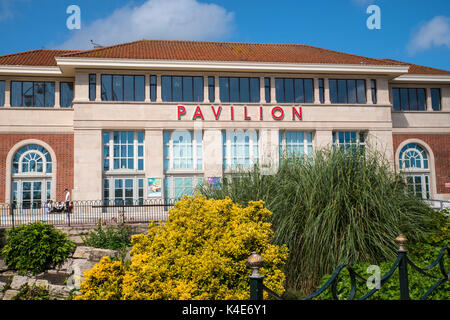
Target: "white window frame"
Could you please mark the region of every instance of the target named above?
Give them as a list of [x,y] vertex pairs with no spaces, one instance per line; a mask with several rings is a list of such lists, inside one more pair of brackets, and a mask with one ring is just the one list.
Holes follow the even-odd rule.
[[[167,130],[163,132],[163,136],[166,131],[170,134],[169,141],[165,143],[164,148],[168,146],[168,159],[169,162],[167,170],[165,167],[165,172],[197,172],[202,171],[203,167],[203,131],[197,130]],[[173,164],[175,159],[173,149],[174,145],[173,140],[173,135],[177,133],[181,133],[182,134],[187,133],[192,134],[192,143],[184,143],[183,146],[187,149],[190,144],[192,149],[191,151],[192,155],[191,159],[188,157],[176,158],[182,160],[192,160],[192,168],[185,167],[175,168]],[[200,146],[202,153],[201,158],[198,154],[198,146]],[[198,170],[198,161],[201,160],[200,164],[200,168]],[[166,162],[167,158],[165,155],[164,158],[164,163]]]
[[[303,143],[294,143],[296,144],[289,143],[292,145],[299,148],[303,145],[303,154],[299,154],[295,151],[295,156],[307,156],[311,155],[314,151],[314,147],[313,143],[314,139],[314,135],[312,131],[294,130],[284,130],[282,131],[280,130],[281,139],[280,144],[280,158],[282,158],[287,151],[287,148],[288,144],[286,140],[286,133],[289,132],[295,132],[299,133],[302,132],[303,134]],[[309,142],[307,138],[308,134],[311,134],[311,142],[310,140]],[[310,155],[309,148],[307,147],[311,147],[311,153]]]
[[[223,161],[224,171],[229,172],[239,168],[246,170],[250,169],[256,164],[260,162],[260,144],[259,134],[258,130],[254,129],[246,129],[248,130],[237,129],[235,130],[229,129],[224,131],[225,133],[225,146],[226,152],[223,156]],[[234,160],[239,159],[243,159],[245,163],[246,157],[236,157],[235,153],[232,158],[231,154],[232,148],[234,144],[231,139],[238,135],[238,139],[243,139],[243,141],[237,141],[237,144],[242,146],[245,148],[246,145],[245,138],[248,134],[249,140],[249,167],[247,168],[239,164],[232,166]],[[256,155],[253,153],[256,145]]]

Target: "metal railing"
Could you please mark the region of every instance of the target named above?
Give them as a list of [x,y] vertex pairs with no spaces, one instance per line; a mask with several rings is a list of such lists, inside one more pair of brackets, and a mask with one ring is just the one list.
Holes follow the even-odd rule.
[[432,208],[439,211],[445,208],[449,208],[450,210],[450,200],[446,200],[430,199],[424,199],[423,201],[429,205]]
[[118,222],[135,223],[153,221],[163,221],[167,220],[169,209],[173,207],[175,203],[179,199],[159,199],[149,199],[137,201],[130,201],[122,203],[113,203],[111,204],[101,200],[93,201],[72,201],[68,209],[62,202],[52,206],[47,203],[36,202],[30,203],[6,203],[0,204],[0,228],[9,228],[23,224],[28,224],[39,221],[58,226],[96,225],[100,218],[104,223],[113,222]]
[[[400,235],[395,240],[399,247],[397,251],[397,258],[390,269],[385,275],[381,277],[379,285],[374,287],[357,300],[364,300],[370,298],[375,293],[390,279],[398,268],[400,291],[400,300],[410,300],[409,290],[408,271],[408,265],[421,274],[437,281],[422,295],[421,300],[426,300],[430,295],[433,292],[443,284],[450,281],[450,270],[446,270],[444,263],[445,254],[450,258],[450,248],[443,247],[435,260],[428,266],[424,268],[420,268],[407,257],[407,251],[404,247],[407,241],[406,237]],[[357,281],[367,283],[367,279],[358,274],[350,265],[344,264],[340,264],[335,270],[331,276],[325,284],[313,293],[300,300],[311,300],[317,298],[323,293],[330,289],[334,300],[339,300],[337,289],[339,280],[339,275],[342,270],[347,269],[350,277],[350,291],[347,300],[354,300],[357,289]],[[250,300],[263,300],[263,293],[266,292],[272,297],[279,300],[285,299],[268,288],[263,283],[264,276],[259,275],[259,270],[263,265],[264,262],[261,256],[254,251],[247,259],[247,265],[252,269],[252,273],[249,277],[250,285]],[[437,276],[428,272],[435,267],[438,266],[441,276]]]

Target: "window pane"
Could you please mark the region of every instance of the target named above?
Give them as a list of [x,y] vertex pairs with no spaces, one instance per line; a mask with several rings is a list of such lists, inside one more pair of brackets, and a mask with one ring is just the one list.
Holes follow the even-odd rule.
[[209,78],[208,76],[208,90],[209,102],[214,102],[215,100],[215,77],[210,76]]
[[425,89],[421,88],[419,89],[417,89],[418,107],[417,109],[422,111],[426,110],[426,100]]
[[112,76],[110,75],[101,75],[101,81],[102,93],[101,100],[106,101],[112,101]]
[[290,103],[294,102],[294,79],[290,78],[286,78],[285,80],[284,78],[284,92],[285,96],[284,98],[284,102],[289,103]]
[[276,101],[279,103],[281,103],[285,102],[284,87],[284,79],[278,78],[276,78],[275,81],[276,97]]
[[134,76],[134,92],[135,98],[134,96],[134,101],[144,101],[145,99],[145,76]]
[[182,78],[183,84],[183,97],[181,101],[192,102],[193,100],[193,78],[191,77],[184,77]]
[[404,88],[401,88],[400,91],[400,102],[401,110],[409,110],[408,95],[408,89]]
[[34,101],[33,105],[37,107],[43,107],[44,105],[45,87],[44,82],[34,82]]
[[265,99],[268,104],[271,100],[271,79],[267,77],[265,79],[264,77],[265,94]]
[[96,98],[96,74],[90,74],[89,77],[89,99],[90,101],[94,101]]
[[22,106],[22,82],[12,81],[11,84],[11,106]]
[[395,110],[400,110],[400,96],[399,89],[397,88],[393,88],[392,90],[393,108]]
[[172,79],[172,101],[182,101],[183,97],[182,96],[182,77],[178,76],[173,76]]
[[162,101],[172,101],[172,80],[170,76],[162,76],[161,79],[161,89]]
[[122,101],[124,100],[123,93],[123,83],[124,77],[120,75],[114,75],[113,78],[113,101]]
[[431,91],[432,109],[435,111],[439,111],[441,110],[441,106],[440,89],[438,88],[432,88]]
[[230,84],[230,102],[239,102],[239,79],[235,77],[231,77],[233,78],[229,78]]
[[259,78],[250,78],[250,102],[259,102],[260,100],[260,89]]
[[220,96],[220,101],[223,102],[228,102],[230,101],[229,90],[229,78],[225,77],[221,77],[219,78]]
[[324,103],[324,79],[320,78],[322,79],[318,79],[319,91],[319,99],[321,103]]
[[241,102],[249,102],[250,100],[250,87],[249,78],[239,78],[239,91],[240,95],[239,100]]
[[313,79],[304,79],[305,100],[305,103],[313,103],[314,101],[314,90]]
[[376,104],[377,102],[377,94],[376,81],[375,79],[371,79],[371,88],[372,100],[373,104]]
[[346,80],[338,80],[338,102],[341,103],[347,103],[347,84]]
[[195,77],[193,78],[194,82],[194,96],[193,101],[198,102],[202,102],[204,99],[204,88],[203,77]]
[[[152,101],[156,101],[156,85],[157,87],[156,81],[156,77],[155,75],[151,75],[150,78],[150,100]],[[144,86],[145,88],[145,83]]]
[[29,107],[33,106],[33,82],[23,82],[23,104],[21,105]]
[[337,90],[337,80],[333,79],[330,79],[329,82],[329,86],[330,102],[333,103],[338,103]]
[[71,82],[61,82],[60,85],[60,103],[61,107],[72,107],[73,95],[73,83]]
[[418,110],[417,97],[417,90],[415,89],[408,89],[409,107],[410,110]]
[[357,103],[356,92],[356,80],[347,80],[348,90],[348,103],[352,104],[356,104]]
[[123,100],[126,101],[133,101],[134,99],[134,76],[127,75],[123,77],[123,85],[124,95]]
[[367,102],[366,99],[366,89],[365,85],[366,81],[364,80],[357,80],[357,103],[361,104],[365,104]]

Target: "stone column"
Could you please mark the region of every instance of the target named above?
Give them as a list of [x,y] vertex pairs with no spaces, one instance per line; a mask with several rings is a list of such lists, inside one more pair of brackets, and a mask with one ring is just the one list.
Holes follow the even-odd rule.
[[279,132],[278,128],[264,128],[259,131],[260,138],[259,139],[259,158],[261,166],[262,172],[265,174],[274,174],[278,168],[279,162]]
[[333,142],[332,131],[333,130],[322,130],[318,129],[315,134],[314,141],[314,148],[317,150],[331,146]]
[[265,93],[265,85],[264,83],[265,77],[260,77],[260,103],[264,103],[266,102],[265,98],[266,100]]
[[426,111],[433,111],[432,108],[431,90],[431,88],[427,87],[429,88],[426,88]]
[[270,103],[272,104],[276,104],[276,94],[275,81],[275,77],[270,77],[270,81],[271,85],[270,89],[271,95],[271,99]]
[[11,80],[5,80],[5,98],[4,107],[11,107],[11,103],[10,105],[11,99]]
[[96,102],[101,101],[101,74],[97,73],[96,74],[96,93],[95,100]]
[[204,174],[205,178],[212,177],[222,177],[222,165],[223,161],[222,146],[222,135],[221,130],[217,129],[205,129],[203,137],[203,162]]
[[320,102],[319,85],[319,78],[315,77],[313,78],[314,84],[314,99],[313,103],[319,104]]
[[222,102],[220,100],[220,90],[219,75],[218,77],[216,74],[214,83],[215,85],[215,101],[213,102],[218,103]]
[[373,79],[366,79],[366,90],[367,104],[373,104],[372,98],[371,81]]
[[331,104],[330,97],[329,83],[329,79],[328,78],[324,78],[324,104]]
[[103,166],[102,137],[102,129],[88,130],[82,130],[74,129],[74,185],[73,200],[101,200],[103,195],[103,174],[102,170]]
[[60,81],[55,81],[55,95],[54,100],[55,98],[54,104],[54,108],[60,108]]
[[156,102],[162,102],[162,98],[161,93],[162,92],[161,87],[161,74],[157,74],[156,77],[157,86],[156,89]]
[[164,184],[164,166],[163,143],[163,130],[145,130],[144,151],[145,172],[144,191],[144,198],[147,198],[147,178],[161,178]]

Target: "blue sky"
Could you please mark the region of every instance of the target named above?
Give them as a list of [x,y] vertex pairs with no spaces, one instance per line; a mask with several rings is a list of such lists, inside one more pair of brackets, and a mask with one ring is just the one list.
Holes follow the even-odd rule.
[[[107,45],[146,38],[161,39],[201,40],[306,44],[376,58],[390,58],[432,67],[450,70],[450,0],[318,0],[314,1],[298,0],[142,0],[125,1],[111,0],[0,0],[0,35],[2,39],[0,54],[4,54],[40,48],[56,48],[89,49],[91,39],[103,45]],[[67,6],[77,4],[81,10],[81,30],[69,30],[65,24],[70,14],[66,13]],[[368,30],[366,22],[370,15],[365,11],[371,3],[379,6],[381,13],[381,29]]]

